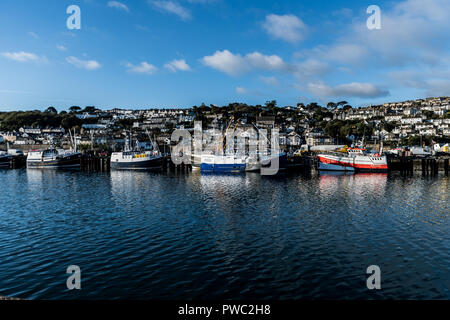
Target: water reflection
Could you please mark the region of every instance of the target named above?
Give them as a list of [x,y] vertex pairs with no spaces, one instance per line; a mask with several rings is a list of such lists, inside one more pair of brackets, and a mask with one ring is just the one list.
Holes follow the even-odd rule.
[[[227,299],[298,298],[449,298],[450,224],[449,179],[445,177],[404,177],[384,174],[320,175],[286,175],[275,177],[262,177],[257,174],[216,176],[191,173],[184,175],[128,171],[113,171],[109,173],[66,172],[55,170],[0,171],[0,180],[5,187],[0,196],[0,262],[0,295],[47,299],[86,298],[175,299],[198,298]],[[66,275],[60,272],[73,263],[81,265],[84,273],[84,289],[74,294],[68,293],[64,286]],[[382,292],[367,292],[365,285],[365,268],[370,264],[379,264],[386,278]]]

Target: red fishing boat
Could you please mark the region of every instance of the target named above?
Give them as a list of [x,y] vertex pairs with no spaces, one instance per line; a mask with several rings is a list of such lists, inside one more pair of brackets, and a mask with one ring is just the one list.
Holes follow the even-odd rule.
[[349,148],[346,153],[318,154],[318,170],[343,171],[375,172],[386,172],[388,169],[387,157],[379,154],[370,154],[366,152],[366,149],[362,148]]

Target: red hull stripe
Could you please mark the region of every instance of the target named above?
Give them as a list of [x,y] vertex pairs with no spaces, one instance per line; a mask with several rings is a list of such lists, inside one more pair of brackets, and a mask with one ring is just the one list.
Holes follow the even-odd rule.
[[322,157],[319,157],[319,161],[323,163],[337,165],[345,167],[352,167],[360,169],[372,169],[383,170],[387,170],[388,168],[387,164],[376,165],[374,164],[364,164],[348,163],[335,160]]

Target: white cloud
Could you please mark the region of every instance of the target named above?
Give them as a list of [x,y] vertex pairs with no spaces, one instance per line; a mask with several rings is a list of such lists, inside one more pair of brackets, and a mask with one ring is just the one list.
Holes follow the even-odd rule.
[[423,95],[430,96],[449,96],[450,80],[450,65],[444,68],[439,67],[433,68],[423,68],[413,70],[409,69],[391,72],[387,75],[398,85],[421,90]]
[[146,26],[137,24],[136,26],[135,24],[135,28],[140,31],[148,32],[151,30]]
[[237,92],[235,93],[242,94],[246,94],[248,93],[247,89],[246,89],[243,87],[236,87],[235,91]]
[[368,30],[364,22],[355,23],[349,35],[353,42],[358,42],[363,46],[368,47],[377,58],[384,64],[394,66],[410,64],[434,64],[439,61],[447,49],[448,37],[448,31],[450,28],[450,19],[448,19],[448,12],[450,12],[450,1],[446,0],[430,0],[426,1],[414,0],[407,0],[395,4],[391,11],[386,10],[382,11],[381,24],[381,29],[377,30]]
[[275,55],[264,55],[258,52],[255,52],[248,54],[244,57],[252,67],[263,70],[269,70],[282,71],[282,70],[287,68],[288,67],[279,56]]
[[152,1],[154,0],[149,0],[149,3],[153,5],[155,7],[166,12],[177,15],[179,17],[184,21],[189,20],[192,18],[191,12],[187,9],[182,6],[178,3],[173,1],[158,0]]
[[221,0],[187,0],[187,2],[196,4],[198,3],[202,4],[209,3],[214,3],[219,1]]
[[302,52],[296,53],[296,57],[300,57],[304,56],[316,59],[320,59],[326,61],[331,61],[346,64],[361,64],[369,55],[369,51],[367,47],[359,44],[351,43],[339,43],[327,46],[321,45],[309,50]]
[[107,4],[108,7],[115,8],[124,11],[129,12],[129,8],[123,3],[116,1],[109,1]]
[[137,65],[134,65],[130,63],[127,63],[126,66],[128,68],[128,72],[136,73],[149,74],[151,75],[152,74],[158,70],[158,68],[153,65],[148,63],[149,62],[144,61]]
[[327,63],[314,59],[308,59],[304,61],[295,65],[295,73],[298,79],[302,79],[314,77],[321,76],[329,72],[329,66]]
[[384,97],[389,95],[389,91],[381,89],[373,84],[367,83],[361,83],[355,82],[346,84],[342,84],[334,87],[329,86],[322,82],[316,82],[314,83],[308,83],[307,90],[313,94],[319,97],[343,97],[348,98],[352,97],[365,98],[371,98]]
[[234,54],[227,50],[217,51],[212,55],[203,57],[201,62],[210,67],[223,72],[229,75],[235,76],[247,72],[255,70],[278,71],[288,71],[289,67],[278,55],[264,55],[258,52],[250,53],[244,56],[238,54]]
[[[337,33],[336,41],[326,45],[319,45],[311,49],[296,53],[295,58],[305,60],[297,65],[297,87],[308,90],[318,96],[350,96],[362,98],[373,98],[385,96],[390,93],[376,86],[354,78],[349,83],[333,86],[328,85],[318,79],[310,79],[315,75],[325,74],[327,64],[329,72],[335,72],[339,77],[353,69],[353,76],[364,76],[369,74],[382,80],[384,85],[396,90],[402,90],[408,94],[432,96],[449,94],[450,73],[449,40],[450,20],[447,16],[450,11],[450,1],[446,0],[405,0],[383,8],[381,14],[381,30],[369,30],[366,25],[367,16],[356,17],[347,24],[342,26]],[[352,15],[349,10],[341,10],[334,15]],[[312,61],[316,61],[315,69]],[[322,72],[319,63],[323,65]]]
[[91,70],[95,70],[100,68],[101,66],[97,61],[93,60],[82,60],[77,58],[73,56],[70,56],[66,58],[66,61],[71,64],[78,68],[82,69]]
[[299,18],[294,15],[279,15],[271,14],[266,16],[266,18],[263,24],[263,27],[267,32],[270,35],[274,38],[283,40],[292,43],[296,43],[304,39],[307,28],[306,26]]
[[28,36],[29,35],[35,39],[39,39],[40,38],[39,35],[34,32],[28,32]]
[[222,51],[217,51],[212,55],[203,57],[202,60],[204,64],[210,67],[231,75],[236,75],[244,71],[244,69],[247,69],[245,58],[240,55],[235,55],[226,49]]
[[433,97],[442,96],[449,96],[450,89],[450,79],[430,79],[426,81],[425,91],[427,96],[435,96]]
[[60,51],[65,51],[68,49],[63,45],[57,45],[56,48]]
[[23,52],[25,51],[22,51],[18,52],[5,52],[1,53],[2,56],[8,59],[20,62],[27,62],[32,61],[36,62],[40,60],[39,56],[33,53]]
[[442,57],[448,56],[448,31],[450,27],[450,19],[447,18],[447,14],[450,10],[450,2],[446,0],[430,0],[426,1],[414,0],[407,0],[395,3],[391,9],[383,9],[381,19],[381,30],[369,30],[366,25],[366,17],[353,20],[350,24],[339,31],[340,36],[334,44],[326,45],[320,45],[310,50],[306,50],[295,55],[298,57],[320,59],[324,61],[362,66],[362,63],[367,63],[367,67],[388,68],[396,68],[408,65],[415,69],[420,65],[434,65],[442,62]]
[[173,72],[182,71],[188,71],[192,69],[190,67],[183,58],[179,60],[174,60],[165,64],[164,67],[168,69]]
[[342,8],[332,12],[332,15],[336,17],[347,18],[351,18],[353,15],[353,10],[349,8]]
[[279,85],[279,82],[277,78],[273,76],[265,77],[266,76],[261,76],[260,79],[262,81],[266,84],[268,85],[277,86]]

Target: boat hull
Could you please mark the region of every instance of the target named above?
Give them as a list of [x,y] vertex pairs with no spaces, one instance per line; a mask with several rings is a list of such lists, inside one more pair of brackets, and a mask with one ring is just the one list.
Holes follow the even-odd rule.
[[199,169],[203,172],[228,173],[241,173],[245,172],[246,168],[246,164],[216,164],[218,163],[212,164],[202,163]]
[[247,163],[246,166],[245,171],[248,172],[259,172],[261,168],[261,163],[259,162],[254,163],[250,162],[252,163]]
[[330,171],[339,171],[354,172],[355,170],[355,168],[347,166],[343,166],[335,164],[331,164],[319,162],[318,164],[318,168],[319,170]]
[[[285,171],[287,168],[287,153],[283,153],[277,156],[276,155],[267,157],[262,159],[261,164],[261,173],[263,174],[267,172],[270,175],[275,174],[281,171]],[[272,168],[271,169],[272,163],[275,159],[278,159],[278,167]],[[276,162],[274,162],[275,166]]]
[[45,159],[39,160],[27,160],[27,167],[32,168],[79,168],[81,165],[81,155],[79,154],[75,154],[73,155],[64,157],[57,159],[52,159],[48,160],[44,158]]
[[246,164],[245,159],[235,158],[232,156],[221,156],[207,155],[202,157],[200,168],[201,172],[212,173],[244,173],[246,169]]
[[0,168],[8,168],[10,165],[12,158],[12,156],[3,156],[1,157],[0,158]]
[[366,156],[346,157],[334,156],[322,155],[318,155],[318,170],[339,171],[344,171],[367,172],[388,172],[388,167],[386,157],[374,157]]
[[149,159],[145,159],[137,161],[111,161],[111,169],[116,170],[154,170],[161,169],[162,167],[162,157],[158,157],[160,158]]

